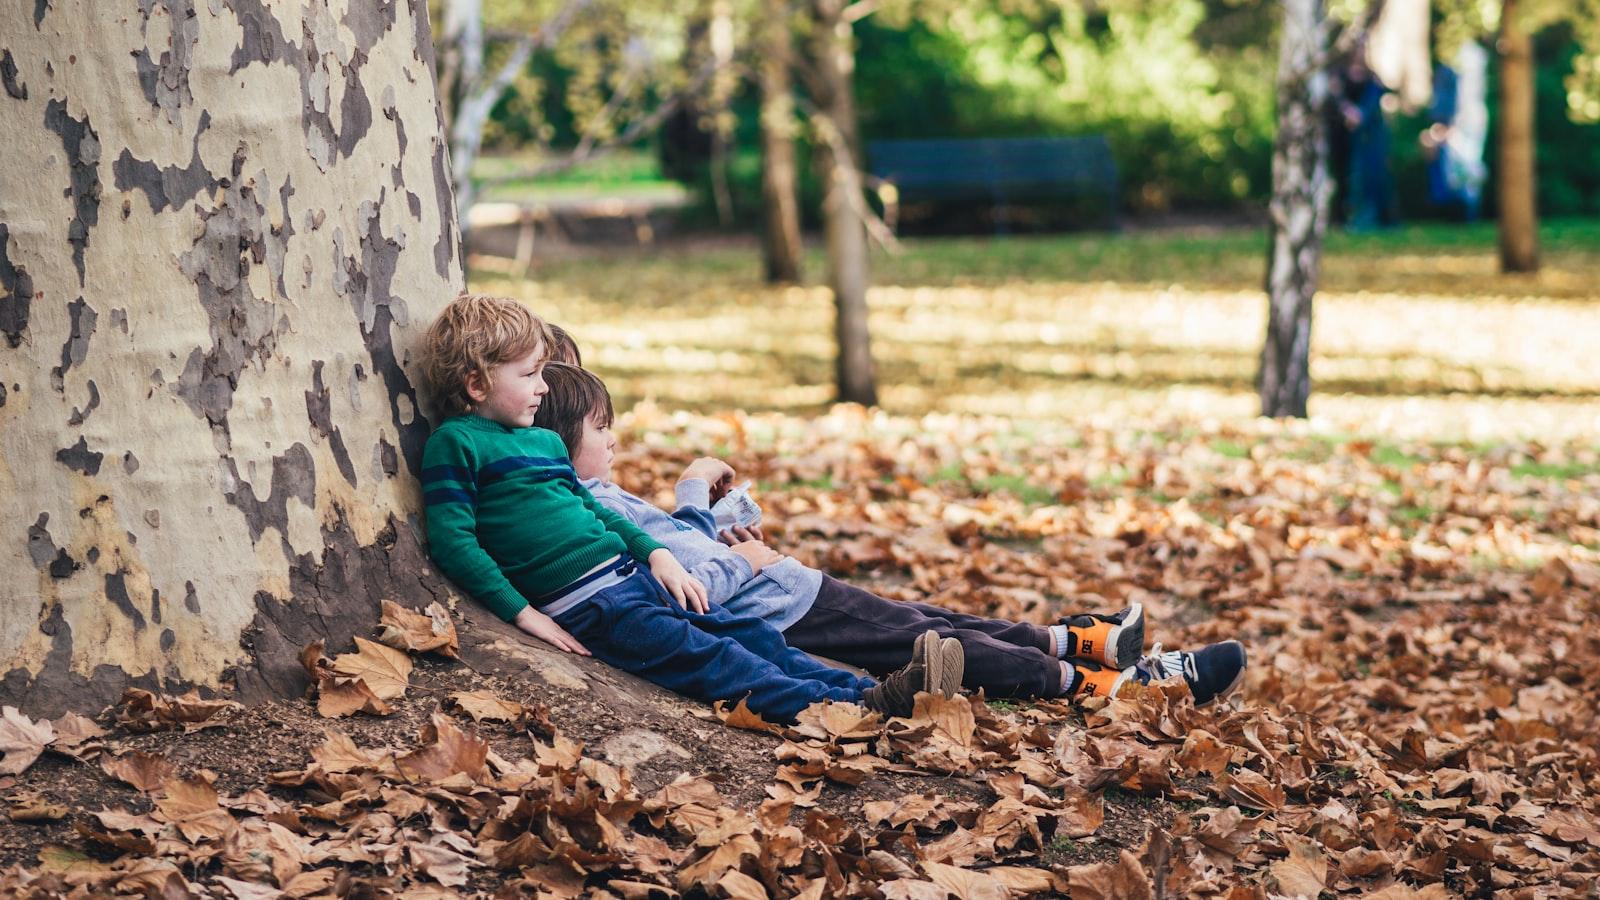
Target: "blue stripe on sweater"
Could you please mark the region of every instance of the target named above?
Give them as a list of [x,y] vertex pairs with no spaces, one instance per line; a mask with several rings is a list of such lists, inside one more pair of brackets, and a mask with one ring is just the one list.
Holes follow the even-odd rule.
[[520,456],[513,456],[504,458],[484,466],[478,472],[479,486],[486,486],[505,477],[511,473],[531,468],[544,470],[535,474],[535,480],[566,480],[576,484],[577,480],[574,471],[566,459]]
[[466,491],[454,488],[436,488],[425,492],[423,497],[425,504],[432,505],[440,503],[457,502],[473,506],[475,500],[474,496]]
[[456,481],[471,491],[475,487],[476,479],[472,471],[466,467],[450,465],[435,465],[424,468],[419,475],[424,484],[435,481],[441,480]]

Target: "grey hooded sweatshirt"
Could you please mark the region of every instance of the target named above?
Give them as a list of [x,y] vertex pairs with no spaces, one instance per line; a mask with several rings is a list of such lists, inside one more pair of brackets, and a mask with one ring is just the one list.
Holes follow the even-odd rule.
[[710,511],[710,487],[702,478],[679,482],[676,490],[677,510],[671,514],[609,482],[589,478],[581,483],[603,505],[621,514],[667,548],[686,570],[705,585],[709,600],[735,614],[762,618],[781,632],[800,620],[813,606],[822,581],[822,573],[788,556],[753,576],[750,564],[717,538],[714,518]]

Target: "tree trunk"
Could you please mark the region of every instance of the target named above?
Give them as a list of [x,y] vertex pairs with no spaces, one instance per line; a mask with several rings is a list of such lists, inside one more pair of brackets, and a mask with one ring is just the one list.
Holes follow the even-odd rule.
[[417,471],[428,426],[420,410],[412,341],[462,285],[448,156],[434,91],[432,50],[424,1],[349,0],[338,16],[322,3],[55,0],[0,5],[8,79],[0,100],[9,142],[0,173],[0,566],[4,617],[0,624],[0,701],[44,714],[108,703],[127,686],[236,688],[247,701],[304,687],[296,652],[313,637],[336,644],[371,628],[383,597],[419,606],[450,591],[425,563],[417,532]]
[[1322,0],[1286,0],[1277,89],[1278,118],[1272,169],[1271,238],[1266,282],[1269,304],[1267,327],[1257,382],[1263,415],[1305,417],[1311,385],[1309,367],[1313,299],[1317,286],[1323,241],[1327,226],[1331,186],[1328,175],[1328,146],[1324,110],[1328,100],[1326,14]]
[[482,0],[442,0],[441,60],[439,66],[438,92],[444,118],[447,123],[454,123],[457,107],[468,89],[481,80],[484,51],[484,33],[482,15]]
[[875,372],[871,353],[866,296],[869,274],[865,224],[862,215],[864,202],[857,158],[857,123],[851,82],[855,58],[850,25],[843,19],[844,0],[814,0],[813,63],[815,67],[818,111],[813,123],[819,134],[815,142],[819,172],[823,187],[823,212],[830,284],[836,304],[836,333],[839,349],[835,372],[839,401],[876,405],[877,401]]
[[1499,242],[1501,270],[1509,273],[1538,271],[1539,263],[1535,162],[1535,99],[1533,41],[1521,19],[1523,4],[1517,0],[1504,0],[1499,41],[1500,67],[1500,95],[1497,179],[1499,211]]
[[764,0],[759,78],[761,98],[760,123],[764,228],[762,248],[766,280],[770,283],[794,283],[800,281],[802,247],[798,201],[795,144],[795,119],[791,68],[793,55],[791,26],[786,0]]

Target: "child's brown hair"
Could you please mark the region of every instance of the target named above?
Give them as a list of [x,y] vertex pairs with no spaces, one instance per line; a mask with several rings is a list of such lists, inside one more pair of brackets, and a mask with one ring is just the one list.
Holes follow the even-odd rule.
[[551,323],[548,326],[551,336],[551,347],[550,358],[552,362],[567,364],[581,368],[583,364],[581,354],[575,341],[567,331],[557,324]]
[[544,376],[548,389],[535,415],[534,426],[556,431],[571,457],[576,455],[582,440],[584,423],[592,418],[599,427],[608,427],[613,424],[615,416],[611,397],[602,380],[591,372],[576,366],[552,362],[545,367]]
[[474,404],[467,390],[467,378],[476,371],[484,381],[484,390],[492,388],[490,368],[542,348],[547,358],[552,344],[549,326],[523,304],[513,299],[480,294],[463,294],[448,305],[429,327],[424,338],[422,353],[423,369],[434,391],[437,404],[444,415],[451,416],[469,412]]

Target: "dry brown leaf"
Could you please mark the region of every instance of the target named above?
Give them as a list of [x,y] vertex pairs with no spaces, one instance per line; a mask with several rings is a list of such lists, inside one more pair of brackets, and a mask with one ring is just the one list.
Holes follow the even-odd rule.
[[376,768],[378,761],[365,751],[356,746],[350,737],[338,729],[330,728],[325,733],[325,741],[310,752],[313,760],[322,771],[333,774],[363,771]]
[[217,875],[214,879],[229,891],[234,900],[278,900],[287,894],[272,885],[236,879],[225,875]]
[[234,819],[219,806],[217,793],[210,782],[199,776],[169,779],[163,787],[165,795],[154,802],[162,819],[176,826],[190,843],[220,839],[234,826]]
[[0,709],[0,750],[4,755],[0,760],[0,775],[16,775],[26,771],[56,737],[52,724],[46,720],[34,722],[14,707],[6,706]]
[[1224,773],[1233,756],[1232,748],[1219,742],[1217,738],[1204,729],[1192,729],[1185,738],[1183,746],[1175,758],[1187,776],[1200,772],[1206,772],[1214,778]]
[[469,868],[477,864],[472,858],[449,848],[432,844],[406,843],[406,850],[413,866],[419,871],[443,885],[457,887],[464,885],[469,879]]
[[737,870],[730,870],[718,880],[717,885],[726,895],[731,900],[769,900],[769,894],[763,885],[755,879]]
[[126,730],[143,733],[182,727],[187,733],[222,725],[219,715],[225,712],[243,709],[240,703],[222,699],[204,700],[196,689],[177,697],[158,695],[138,688],[129,688],[124,693],[116,708],[116,723]]
[[145,793],[155,793],[175,774],[175,767],[162,756],[135,750],[120,756],[102,758],[100,763],[102,770],[112,777],[120,780]]
[[813,704],[800,712],[793,730],[804,736],[825,741],[845,741],[866,740],[877,736],[881,718],[878,714],[856,704],[840,702],[826,702]]
[[923,863],[923,869],[930,880],[939,885],[959,900],[1009,900],[1011,893],[1003,883],[985,873],[930,861]]
[[884,882],[877,887],[887,900],[948,900],[949,894],[945,887],[934,882],[915,879],[902,878]]
[[79,758],[90,758],[103,747],[97,741],[106,735],[105,731],[93,721],[76,713],[68,712],[51,722],[56,734],[56,739],[50,746],[51,751]]
[[1151,900],[1152,892],[1151,885],[1137,857],[1127,850],[1122,850],[1117,861],[1070,867],[1066,874],[1069,892],[1073,900]]
[[1297,898],[1317,898],[1327,885],[1328,863],[1321,847],[1315,842],[1293,834],[1281,834],[1281,839],[1289,853],[1288,858],[1272,863],[1271,872],[1278,882],[1279,889],[1285,896]]
[[1012,866],[996,866],[982,870],[984,874],[1000,882],[1013,892],[1020,895],[1053,893],[1062,894],[1068,891],[1068,883],[1065,877],[1046,870],[1032,867]]
[[1240,769],[1230,773],[1225,773],[1217,778],[1216,782],[1225,798],[1241,805],[1263,810],[1275,811],[1282,809],[1287,799],[1284,789],[1270,782],[1260,774],[1250,769]]
[[528,712],[522,704],[506,700],[489,691],[481,690],[468,692],[455,692],[449,695],[450,701],[480,725],[483,720],[511,722],[520,720]]
[[435,712],[421,734],[421,747],[395,759],[397,768],[414,782],[439,782],[456,775],[463,775],[474,782],[484,777],[489,746],[487,742],[458,727],[448,716]]
[[386,645],[401,650],[416,652],[436,651],[450,658],[459,658],[459,643],[456,628],[447,611],[437,602],[431,603],[423,613],[408,609],[386,598],[381,605],[379,640]]
[[935,693],[920,692],[915,698],[912,722],[931,722],[936,728],[961,747],[972,747],[976,724],[971,700],[963,696],[947,698]]
[[395,699],[404,695],[413,666],[411,659],[401,651],[359,637],[354,639],[358,648],[356,652],[343,654],[334,659],[330,667],[335,672],[348,677],[361,679],[378,699],[384,701]]
[[1364,900],[1447,900],[1451,895],[1447,888],[1439,883],[1431,884],[1419,889],[1401,882],[1397,882],[1385,888],[1364,895]]
[[778,726],[765,720],[759,715],[750,710],[745,699],[741,698],[732,710],[728,711],[724,702],[718,700],[714,705],[714,711],[724,724],[730,727],[767,733],[778,734],[783,730]]
[[12,821],[22,823],[32,823],[56,821],[66,817],[69,809],[64,805],[52,802],[33,792],[23,792],[11,795],[10,802],[9,816]]
[[329,675],[324,677],[317,685],[318,703],[318,714],[328,718],[338,718],[362,712],[378,715],[389,715],[393,708],[381,701],[362,678],[340,678]]

